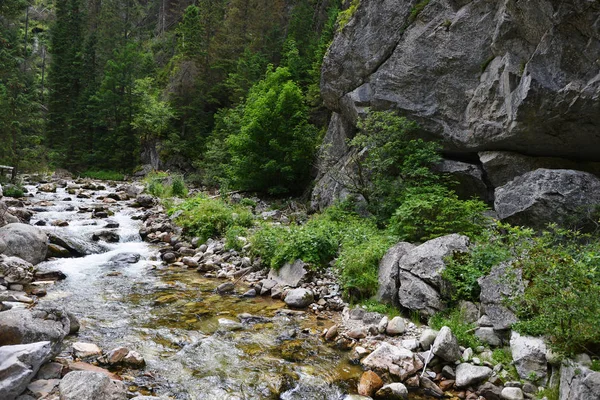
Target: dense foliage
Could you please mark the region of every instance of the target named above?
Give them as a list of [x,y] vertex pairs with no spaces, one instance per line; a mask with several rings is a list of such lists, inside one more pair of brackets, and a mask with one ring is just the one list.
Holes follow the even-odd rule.
[[[62,167],[76,171],[116,171],[129,173],[142,164],[150,164],[156,169],[167,167],[190,175],[205,184],[277,193],[301,191],[310,179],[310,169],[319,129],[325,125],[327,117],[322,108],[318,88],[321,62],[333,34],[340,5],[340,0],[200,0],[192,3],[182,0],[119,1],[57,0],[50,4],[41,0],[13,0],[2,3],[2,43],[10,43],[0,57],[0,69],[12,74],[0,77],[0,105],[3,109],[0,125],[14,131],[1,130],[17,144],[3,150],[0,159],[12,164],[32,149],[42,148],[40,137],[44,127],[47,154],[52,167]],[[47,97],[35,91],[40,84],[39,69],[25,67],[22,31],[27,6],[43,29],[36,30],[36,44],[48,37],[50,58],[46,80]],[[55,21],[49,25],[51,18],[39,19],[43,10],[47,10]],[[47,112],[44,126],[39,112],[45,105]]]

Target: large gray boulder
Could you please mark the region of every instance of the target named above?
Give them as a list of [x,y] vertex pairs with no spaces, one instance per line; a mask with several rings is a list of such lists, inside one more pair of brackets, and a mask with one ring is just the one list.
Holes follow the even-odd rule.
[[39,263],[46,258],[47,246],[47,237],[43,230],[33,226],[19,223],[12,223],[0,228],[0,253],[9,256],[16,256],[34,265]]
[[[351,150],[340,144],[344,137],[352,137],[352,129],[366,109],[391,110],[419,123],[421,137],[440,139],[446,152],[462,160],[476,160],[480,151],[509,151],[526,155],[582,160],[599,161],[597,149],[600,144],[597,128],[600,124],[600,66],[595,62],[600,56],[600,40],[597,34],[597,16],[600,11],[600,2],[588,0],[561,2],[546,0],[514,1],[510,0],[453,1],[430,0],[420,13],[414,13],[415,2],[390,0],[362,1],[346,26],[336,34],[323,63],[321,85],[321,92],[327,107],[334,112],[335,123],[330,124],[323,146],[342,159]],[[324,179],[316,182],[315,193],[324,193]],[[320,167],[323,178],[334,174],[325,167]],[[497,182],[492,172],[486,171],[490,181]]]
[[399,273],[399,268],[398,263],[401,258],[406,255],[408,251],[412,250],[415,246],[407,242],[400,242],[388,250],[382,259],[379,264],[378,275],[379,288],[377,294],[377,300],[383,303],[393,305],[398,305]]
[[456,386],[459,388],[465,388],[480,382],[490,377],[492,373],[492,369],[485,366],[477,366],[467,363],[462,363],[457,366],[456,371]]
[[591,224],[595,222],[588,214],[600,203],[600,179],[593,175],[582,171],[538,169],[518,177],[495,191],[495,208],[500,219],[518,225],[525,225],[537,228],[544,228],[549,223],[556,223],[560,225]]
[[441,358],[446,361],[451,362],[458,361],[461,357],[461,353],[460,348],[458,342],[456,338],[449,327],[443,326],[439,332],[432,346],[431,350],[433,354]]
[[314,295],[312,291],[307,289],[301,288],[296,288],[298,289],[293,289],[288,292],[284,300],[287,305],[294,308],[305,308],[309,306],[314,300]]
[[1,313],[0,324],[0,346],[33,343],[43,341],[47,341],[52,342],[53,351],[58,352],[60,349],[60,344],[65,336],[71,332],[72,318],[64,310],[56,308],[36,308],[32,310],[18,309],[5,311]]
[[306,277],[308,273],[307,269],[305,268],[306,264],[301,260],[297,260],[292,263],[287,263],[282,266],[279,270],[271,269],[269,273],[268,278],[276,282],[282,286],[298,287],[302,283]]
[[7,400],[12,400],[16,398],[24,391],[31,380],[37,373],[41,365],[50,359],[52,351],[50,342],[44,341],[35,343],[5,346],[0,347],[0,399]]
[[600,400],[600,372],[593,371],[586,367],[567,360],[561,367],[560,380],[560,400]]
[[522,336],[513,330],[510,341],[510,347],[514,365],[518,373],[521,378],[530,380],[534,374],[538,380],[546,377],[548,368],[546,354],[548,350],[542,338]]
[[404,380],[415,373],[424,366],[421,359],[410,350],[400,347],[394,346],[385,342],[381,342],[377,349],[362,360],[361,363],[365,369],[373,370],[380,373],[388,372],[402,380]]
[[398,261],[398,278],[399,282],[398,303],[409,310],[418,311],[424,315],[431,315],[445,308],[441,294],[449,294],[450,287],[442,277],[442,273],[445,269],[445,258],[456,252],[468,252],[469,238],[455,233],[430,240],[418,246],[408,250]]
[[33,279],[33,268],[32,264],[17,257],[10,257],[0,254],[0,278],[4,278],[5,281],[9,283],[26,284],[30,283]]
[[509,329],[518,319],[512,310],[505,305],[506,300],[521,296],[524,291],[524,286],[521,274],[521,270],[513,268],[507,263],[502,263],[492,268],[491,272],[487,276],[479,278],[478,283],[481,289],[480,299],[484,314],[487,315],[495,330],[502,330]]
[[398,291],[398,297],[400,305],[408,310],[420,312],[423,316],[431,316],[436,313],[445,309],[446,306],[437,290],[433,287],[417,277],[406,271],[400,269],[399,276],[400,287]]
[[124,384],[119,381],[112,380],[102,373],[90,371],[74,371],[65,375],[59,384],[60,396],[60,400],[127,400],[127,392]]

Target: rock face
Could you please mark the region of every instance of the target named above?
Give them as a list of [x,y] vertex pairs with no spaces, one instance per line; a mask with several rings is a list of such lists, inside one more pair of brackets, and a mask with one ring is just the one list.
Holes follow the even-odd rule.
[[86,371],[75,371],[67,374],[61,381],[59,387],[61,400],[126,400],[127,398],[125,387],[122,382],[109,379],[106,375],[98,372]]
[[[415,1],[377,0],[361,2],[346,26],[337,33],[323,62],[321,92],[327,107],[334,113],[325,140],[326,158],[334,160],[321,164],[321,177],[313,193],[313,205],[321,206],[330,204],[333,197],[344,197],[343,179],[337,178],[338,172],[352,170],[346,161],[354,150],[347,147],[345,140],[354,136],[357,119],[368,110],[393,110],[420,124],[420,136],[440,140],[448,156],[466,164],[457,169],[474,178],[482,161],[486,173],[482,182],[492,189],[503,185],[518,176],[537,168],[563,168],[593,172],[589,161],[600,161],[597,150],[600,140],[597,128],[600,124],[600,66],[596,61],[600,56],[600,38],[596,29],[600,3],[589,0],[562,2],[551,0],[531,0],[526,2],[509,0],[454,1],[430,0],[420,12],[414,12]],[[527,163],[506,167],[503,172],[492,166],[485,152],[503,152],[531,158]],[[472,192],[483,189],[479,182],[468,183]]]
[[51,355],[51,343],[47,341],[27,344],[6,346],[0,347],[0,398],[4,400],[12,400],[21,394],[38,371],[41,365],[49,359]]
[[47,250],[47,236],[42,230],[36,227],[19,223],[13,223],[0,228],[0,253],[9,256],[16,256],[34,265],[39,263],[45,259]]
[[513,224],[544,228],[547,223],[551,221],[561,225],[568,223],[593,223],[587,219],[588,211],[600,203],[600,179],[589,173],[571,170],[557,170],[539,169],[532,172],[528,172],[496,190],[495,208],[500,218]]
[[592,400],[600,400],[600,372],[595,372],[581,365],[575,364],[569,361],[564,364],[561,369],[560,380],[560,400],[577,400],[581,399]]

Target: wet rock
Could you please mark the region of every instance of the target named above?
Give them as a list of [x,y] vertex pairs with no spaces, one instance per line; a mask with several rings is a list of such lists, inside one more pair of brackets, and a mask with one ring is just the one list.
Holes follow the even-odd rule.
[[314,302],[314,295],[312,291],[307,289],[302,288],[298,288],[289,291],[285,297],[284,301],[289,307],[298,308],[305,308],[313,302]]
[[109,364],[117,364],[121,362],[126,357],[130,350],[125,347],[118,347],[108,352],[104,358],[105,362]]
[[325,333],[325,338],[327,341],[331,341],[335,339],[338,334],[338,326],[336,325],[334,325],[328,329],[326,335]]
[[543,339],[521,335],[513,331],[510,340],[510,347],[514,364],[521,379],[530,379],[533,373],[538,379],[545,378],[547,374],[547,362],[546,355],[547,349]]
[[32,310],[9,310],[2,313],[2,318],[0,318],[0,346],[48,341],[52,342],[54,350],[59,351],[60,347],[60,343],[70,330],[70,320],[67,314],[64,310],[56,308],[37,308]]
[[198,261],[191,257],[183,257],[182,260],[183,264],[190,268],[196,268],[199,266]]
[[84,358],[88,357],[102,354],[102,350],[96,345],[92,343],[76,342],[72,345],[73,352],[76,357],[80,358]]
[[61,381],[59,385],[61,400],[127,400],[127,393],[125,387],[122,382],[111,380],[105,375],[97,372],[87,371],[75,371],[67,374]]
[[349,338],[357,340],[360,339],[367,337],[367,332],[365,328],[355,328],[355,329],[348,331],[346,334]]
[[248,298],[252,298],[257,296],[258,295],[256,290],[257,289],[253,288],[245,292],[242,296]]
[[135,351],[129,351],[129,353],[123,358],[122,362],[132,367],[140,368],[144,366],[145,365],[145,361],[141,354]]
[[115,231],[105,230],[106,231],[101,231],[93,233],[92,236],[92,240],[96,241],[100,241],[101,240],[110,243],[118,243],[120,240],[119,234]]
[[0,278],[2,278],[8,283],[26,284],[31,282],[33,279],[33,266],[32,264],[17,257],[10,257],[0,254]]
[[268,276],[268,279],[276,281],[279,284],[283,286],[297,287],[304,281],[307,276],[308,272],[306,269],[306,264],[301,260],[297,260],[292,263],[287,263],[278,270],[271,269]]
[[219,326],[219,327],[225,330],[232,331],[241,330],[243,329],[243,325],[241,323],[225,318],[221,318],[218,320]]
[[176,262],[177,258],[177,256],[175,253],[171,252],[167,252],[162,255],[163,262],[164,261],[170,264]]
[[52,352],[51,343],[47,341],[33,343],[4,346],[0,347],[0,399],[13,400],[24,391],[31,380],[39,370],[40,366],[50,358]]
[[492,373],[492,369],[484,366],[477,366],[467,363],[462,363],[457,366],[456,371],[456,386],[460,388],[465,388],[480,382],[490,377]]
[[433,344],[432,349],[433,354],[447,361],[452,362],[459,360],[461,358],[461,354],[457,339],[455,337],[447,326],[444,326],[439,332]]
[[105,369],[88,363],[82,362],[70,362],[68,365],[68,369],[72,371],[81,371],[94,372],[102,374],[112,380],[122,380],[119,376]]
[[216,293],[223,294],[231,293],[234,291],[235,287],[234,283],[232,282],[225,282],[217,287],[216,291],[218,292]]
[[29,224],[34,214],[33,211],[24,208],[18,207],[10,207],[9,210],[10,214],[18,218],[20,222],[27,224]]
[[400,383],[393,383],[385,385],[375,393],[375,398],[383,398],[389,400],[404,400],[408,399],[408,390],[404,384]]
[[48,248],[47,257],[62,258],[67,258],[72,256],[70,252],[66,249],[58,245],[50,243],[49,245],[48,243]]
[[120,224],[116,221],[112,220],[106,220],[105,223],[106,223],[104,227],[104,228],[109,229],[114,229],[119,228]]
[[375,372],[371,371],[365,371],[362,375],[358,387],[358,394],[365,396],[373,396],[378,390],[382,388],[384,383],[381,379]]
[[56,185],[51,183],[47,183],[47,184],[40,185],[38,188],[39,191],[43,192],[56,193],[57,187]]
[[43,261],[46,257],[48,239],[44,231],[36,227],[19,223],[13,223],[0,228],[0,254],[18,257],[34,265]]
[[389,321],[386,328],[386,333],[391,336],[400,335],[406,332],[406,323],[404,319],[402,317],[396,316]]
[[57,281],[66,279],[67,277],[63,272],[59,271],[35,271],[34,273],[34,277],[36,280],[45,281]]
[[379,286],[376,299],[384,304],[399,305],[398,298],[399,279],[398,272],[398,261],[416,246],[406,242],[400,242],[388,250],[382,259],[379,264],[378,275]]
[[134,264],[138,262],[142,256],[138,253],[128,252],[126,253],[121,253],[117,254],[109,259],[109,262],[116,264]]

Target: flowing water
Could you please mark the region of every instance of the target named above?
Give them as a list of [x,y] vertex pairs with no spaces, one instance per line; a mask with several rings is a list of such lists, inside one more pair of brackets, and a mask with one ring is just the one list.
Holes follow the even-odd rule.
[[[219,296],[214,290],[222,281],[204,279],[197,271],[173,267],[167,267],[156,261],[157,249],[141,240],[138,234],[140,222],[131,218],[141,212],[122,205],[110,205],[114,215],[109,219],[119,222],[120,243],[91,242],[92,233],[102,230],[106,220],[91,218],[91,211],[77,212],[82,208],[91,208],[98,202],[93,199],[78,199],[59,188],[57,193],[36,193],[35,198],[37,213],[31,223],[43,220],[50,224],[42,229],[70,238],[93,254],[78,258],[58,259],[39,264],[40,270],[61,270],[68,277],[48,289],[48,295],[40,300],[40,304],[64,306],[80,318],[81,329],[77,336],[67,340],[96,343],[106,351],[123,345],[142,354],[147,364],[143,372],[120,370],[132,392],[170,396],[179,399],[310,399],[337,400],[354,391],[362,370],[348,361],[347,354],[326,345],[317,334],[335,321],[319,320],[313,314],[290,315],[282,311],[285,303],[267,298],[243,298],[235,295]],[[238,313],[249,313],[260,318],[244,324],[240,331],[221,328],[218,320],[224,318],[236,321]],[[113,263],[108,260],[120,253],[135,253],[141,256],[140,261],[132,264]],[[49,225],[56,220],[68,220],[69,226],[60,228]],[[97,191],[96,195],[106,195],[109,191]]]

